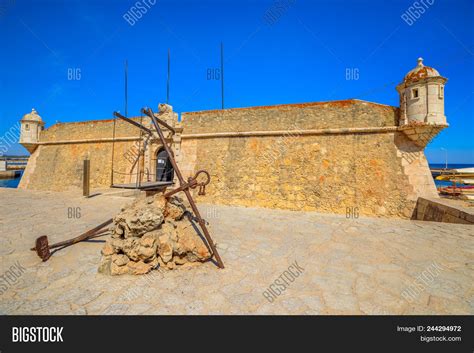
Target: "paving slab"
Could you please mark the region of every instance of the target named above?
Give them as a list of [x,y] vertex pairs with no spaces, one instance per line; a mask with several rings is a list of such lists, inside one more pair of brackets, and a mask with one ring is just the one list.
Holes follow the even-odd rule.
[[[111,195],[85,198],[73,193],[40,192],[15,189],[0,189],[0,275],[4,275],[0,292],[0,313],[33,315],[94,314],[114,315],[223,314],[357,314],[363,315],[411,314],[474,314],[474,227],[470,225],[362,217],[355,219],[329,214],[199,204],[203,216],[210,224],[210,230],[227,268],[220,270],[210,262],[193,268],[170,271],[156,271],[144,276],[108,276],[97,273],[103,239],[80,243],[59,251],[44,263],[30,249],[39,235],[47,234],[51,243],[71,238],[115,215],[125,203],[131,202],[131,198]],[[4,283],[11,266],[21,266],[19,277],[14,276]],[[71,217],[71,209],[79,210],[80,216]]]

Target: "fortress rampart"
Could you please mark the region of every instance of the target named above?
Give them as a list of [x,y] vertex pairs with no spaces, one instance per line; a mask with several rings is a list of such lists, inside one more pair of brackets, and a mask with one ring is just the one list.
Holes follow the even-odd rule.
[[[367,215],[410,217],[419,196],[432,197],[437,195],[423,151],[423,146],[418,146],[399,128],[399,109],[394,107],[356,100],[283,105],[183,113],[181,123],[174,121],[174,125],[182,128],[171,142],[179,165],[186,178],[200,169],[206,169],[211,173],[212,181],[202,202],[341,213],[345,213],[348,209]],[[136,168],[132,168],[133,160],[125,157],[142,143],[138,129],[124,122],[116,121],[114,138],[113,119],[76,123],[57,124],[42,132],[38,147],[33,153],[19,187],[44,190],[65,190],[82,186],[82,161],[87,158],[91,160],[91,188],[105,188],[111,185],[112,153],[113,153],[114,182],[124,183],[136,181]],[[155,138],[147,147],[141,166],[143,170],[156,168],[156,152],[160,146]]]
[[[423,64],[423,59],[419,58],[416,67],[408,72],[397,88],[400,100],[400,108],[353,99],[340,101],[291,104],[183,113],[181,122],[171,106],[163,105],[159,115],[177,132],[165,131],[167,141],[185,178],[193,175],[200,169],[207,169],[213,178],[203,202],[290,209],[408,218],[412,216],[418,198],[438,198],[423,149],[441,130],[448,126],[444,112],[444,87],[447,80],[438,71]],[[122,183],[131,184],[138,181],[173,181],[174,176],[167,154],[156,135],[141,134],[137,128],[121,120],[88,121],[79,123],[57,124],[44,131],[43,120],[34,109],[22,119],[21,142],[32,154],[19,187],[44,190],[62,190],[82,186],[82,160],[91,159],[91,188],[103,188]],[[149,118],[137,117],[145,125],[150,126]]]
[[436,197],[436,191],[422,147],[415,145],[398,126],[398,108],[356,100],[344,101],[209,111],[182,114],[184,127],[181,146],[183,169],[189,172],[203,168],[209,170],[213,178],[204,202],[328,212],[343,213],[354,209],[361,214],[383,216],[410,217],[418,197],[422,195]]
[[[62,191],[82,187],[82,179],[83,159],[91,159],[91,188],[105,188],[111,186],[112,159],[116,182],[129,182],[136,179],[131,170],[132,159],[137,153],[137,149],[141,140],[139,132],[135,127],[120,121],[116,122],[114,135],[114,120],[97,120],[93,121],[56,124],[43,131],[40,140],[37,144],[37,148],[32,154],[19,186],[21,188],[28,188],[42,190]],[[141,118],[133,118],[139,122]]]

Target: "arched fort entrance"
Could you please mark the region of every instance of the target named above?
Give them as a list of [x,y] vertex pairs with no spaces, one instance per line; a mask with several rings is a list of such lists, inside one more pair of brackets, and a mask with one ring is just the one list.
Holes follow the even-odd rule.
[[171,164],[168,154],[163,147],[157,150],[156,157],[156,181],[172,181],[174,177],[174,170]]

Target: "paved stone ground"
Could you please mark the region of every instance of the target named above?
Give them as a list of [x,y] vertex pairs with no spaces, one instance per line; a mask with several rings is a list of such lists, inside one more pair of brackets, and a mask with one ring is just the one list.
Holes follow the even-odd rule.
[[[26,269],[19,279],[0,294],[0,312],[6,314],[474,314],[474,226],[464,225],[368,218],[350,219],[341,216],[313,213],[206,205],[200,206],[206,219],[211,223],[211,230],[227,268],[220,271],[210,263],[194,268],[160,272],[155,270],[153,275],[112,277],[98,274],[97,267],[100,259],[101,239],[78,244],[60,251],[44,264],[30,249],[38,235],[47,234],[51,242],[70,238],[114,215],[121,205],[132,199],[115,196],[102,196],[86,199],[70,194],[23,191],[14,189],[0,189],[0,254],[2,275],[17,261]],[[262,294],[295,260],[305,270],[271,304]],[[81,207],[81,218],[68,218],[68,207]],[[406,289],[418,287],[410,296],[402,295]]]

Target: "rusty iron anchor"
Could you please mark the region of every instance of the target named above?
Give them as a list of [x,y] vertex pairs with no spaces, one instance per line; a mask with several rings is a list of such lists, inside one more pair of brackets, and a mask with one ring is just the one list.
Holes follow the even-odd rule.
[[[48,241],[48,237],[45,235],[38,237],[35,242],[35,247],[31,248],[32,251],[36,251],[37,255],[41,258],[43,262],[47,261],[53,253],[63,248],[77,243],[83,241],[98,237],[107,234],[108,230],[104,230],[103,228],[112,223],[113,219],[110,219],[105,222],[92,229],[89,230],[74,238],[53,244],[49,245]],[[59,248],[54,251],[52,252],[50,250],[55,248]]]

